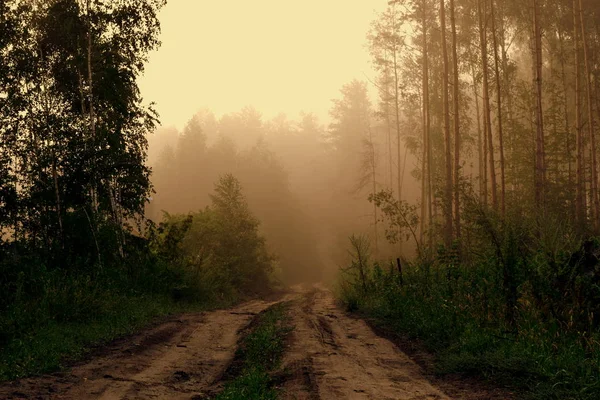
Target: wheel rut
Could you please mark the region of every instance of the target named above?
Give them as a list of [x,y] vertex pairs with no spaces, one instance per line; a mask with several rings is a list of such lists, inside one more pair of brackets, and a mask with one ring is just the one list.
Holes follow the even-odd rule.
[[332,293],[318,284],[299,299],[291,312],[295,328],[288,348],[284,357],[282,368],[288,378],[282,385],[282,399],[380,399],[445,400],[450,398],[428,381],[419,366],[387,340],[376,335],[364,321],[351,318],[337,307]]
[[74,367],[68,372],[0,384],[0,398],[5,399],[165,399],[184,400],[209,398],[220,388],[225,372],[232,362],[241,334],[259,313],[280,302],[291,301],[289,312],[294,327],[275,378],[281,399],[381,399],[444,400],[449,398],[426,379],[421,369],[389,341],[376,335],[364,321],[350,317],[336,306],[333,295],[321,285],[309,287],[294,287],[292,292],[275,301],[251,301],[230,309],[196,314],[189,314],[170,319],[137,335],[116,342],[106,347],[95,357]]
[[105,348],[93,359],[74,366],[71,371],[0,384],[0,399],[100,399],[104,400],[123,399],[164,399],[185,400],[203,398],[206,391],[210,389],[223,373],[233,358],[238,343],[238,334],[257,314],[278,302],[288,300],[296,295],[288,295],[277,301],[251,301],[231,309],[179,316],[131,337],[117,341]]

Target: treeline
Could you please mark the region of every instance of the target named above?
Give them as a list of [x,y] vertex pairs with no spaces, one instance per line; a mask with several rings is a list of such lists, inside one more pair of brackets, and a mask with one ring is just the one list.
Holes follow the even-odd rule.
[[[356,232],[370,232],[369,237],[353,236],[348,267],[341,272],[341,294],[350,308],[370,314],[395,331],[421,340],[438,355],[438,371],[473,374],[521,391],[534,398],[597,398],[599,391],[600,284],[598,213],[597,136],[600,116],[598,76],[600,7],[596,1],[429,0],[394,1],[376,18],[367,37],[378,78],[372,81],[379,94],[374,114],[358,111],[359,96],[355,96],[354,118],[371,115],[371,121],[359,133],[347,127],[343,135],[362,137],[366,151],[361,152],[355,139],[355,166],[362,153],[374,215],[372,226]],[[378,250],[377,234],[396,245],[408,242],[416,249],[412,255],[397,247],[383,256]]]
[[[282,147],[300,154],[303,160],[319,156],[314,150],[318,149],[318,126],[313,116],[306,115],[303,124],[297,129],[284,119],[263,124],[261,115],[252,108],[248,107],[237,113],[227,114],[218,120],[211,112],[204,110],[193,116],[180,134],[174,128],[158,130],[152,146],[155,156],[152,161],[154,194],[146,210],[147,217],[160,222],[164,213],[183,213],[194,212],[209,204],[212,185],[221,175],[232,173],[243,185],[249,207],[261,222],[261,231],[266,236],[269,248],[276,256],[276,273],[279,278],[288,283],[320,280],[323,267],[322,254],[318,244],[317,223],[314,210],[308,209],[309,197],[300,195],[298,190],[304,180],[305,189],[312,191],[310,172],[288,167],[294,156],[282,157],[274,153]],[[277,141],[286,142],[280,148]],[[284,149],[278,154],[286,154]]]
[[373,82],[379,93],[376,111],[381,132],[377,139],[388,148],[381,160],[385,186],[395,191],[401,200],[408,196],[401,186],[409,171],[405,171],[405,148],[416,157],[413,173],[421,183],[420,230],[430,232],[426,240],[430,246],[438,233],[448,247],[454,239],[461,239],[462,199],[465,195],[473,196],[502,215],[517,212],[560,215],[580,233],[597,232],[598,213],[596,137],[600,115],[597,59],[600,53],[598,30],[600,10],[596,1],[580,0],[549,1],[477,0],[432,1],[428,0],[399,0],[392,2],[375,20],[367,36],[377,77]]
[[[42,1],[7,0],[0,4],[0,381],[57,369],[68,358],[81,356],[87,346],[129,333],[158,315],[225,304],[270,290],[273,284],[274,259],[259,231],[259,222],[249,210],[239,182],[231,175],[212,175],[204,190],[213,194],[211,205],[199,200],[190,216],[172,216],[158,225],[145,217],[146,207],[153,194],[150,169],[147,164],[148,137],[159,123],[154,109],[142,101],[137,82],[150,52],[158,47],[160,27],[157,15],[165,0],[116,1],[62,0]],[[194,145],[184,145],[193,151]]]

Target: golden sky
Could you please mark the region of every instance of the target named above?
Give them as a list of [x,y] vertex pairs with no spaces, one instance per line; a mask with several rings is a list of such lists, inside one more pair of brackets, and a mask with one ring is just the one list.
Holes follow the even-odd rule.
[[241,109],[244,105],[254,105],[267,119],[283,111],[291,118],[295,118],[300,110],[313,112],[323,119],[327,118],[332,99],[338,97],[340,87],[354,78],[365,79],[365,74],[372,78],[369,56],[365,44],[370,22],[375,18],[375,13],[385,9],[388,0],[170,0],[159,16],[162,26],[162,47],[152,54],[140,83],[144,101],[156,101],[163,125],[181,127],[199,108],[208,107],[219,116],[224,113]]

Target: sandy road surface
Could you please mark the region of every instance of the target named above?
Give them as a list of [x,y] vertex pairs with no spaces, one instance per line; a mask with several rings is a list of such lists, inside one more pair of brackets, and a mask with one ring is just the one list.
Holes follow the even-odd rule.
[[0,385],[0,399],[202,399],[219,385],[220,378],[233,358],[240,331],[249,324],[255,315],[278,302],[292,300],[291,313],[295,328],[285,354],[279,374],[283,399],[449,399],[425,379],[418,366],[388,341],[375,335],[364,322],[349,317],[335,306],[332,294],[320,286],[308,289],[297,289],[276,302],[252,301],[231,309],[175,318],[135,336],[107,347],[99,356],[85,363],[77,365],[67,372],[13,382]]
[[0,386],[0,399],[107,399],[185,399],[202,398],[204,389],[212,386],[219,378],[233,357],[238,339],[238,331],[247,325],[256,314],[274,304],[274,302],[252,301],[234,308],[199,314],[185,315],[169,321],[106,349],[101,356],[64,373],[12,382]]
[[381,400],[392,399],[412,400],[439,399],[450,399],[425,379],[419,367],[389,341],[379,337],[361,320],[351,318],[337,308],[331,293],[324,289],[319,288],[305,294],[295,308],[292,315],[295,328],[291,345],[284,357],[284,369],[288,371],[289,377],[284,383],[283,399],[374,399]]

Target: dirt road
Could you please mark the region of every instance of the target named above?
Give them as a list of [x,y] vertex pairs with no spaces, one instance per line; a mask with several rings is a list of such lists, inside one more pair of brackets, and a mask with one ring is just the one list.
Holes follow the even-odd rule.
[[336,307],[332,294],[320,286],[307,289],[297,289],[276,302],[252,301],[232,309],[185,316],[170,320],[145,332],[107,347],[100,356],[73,368],[67,372],[0,385],[0,399],[203,399],[215,388],[234,355],[239,332],[250,323],[255,315],[277,302],[293,300],[291,309],[292,321],[295,327],[282,364],[282,399],[449,399],[425,379],[418,366],[388,341],[375,335],[363,321],[351,318]]
[[423,376],[419,367],[389,341],[379,337],[361,320],[350,318],[336,307],[332,294],[321,287],[303,295],[293,315],[293,321],[295,326],[292,343],[284,358],[284,369],[291,371],[291,378],[284,383],[283,399],[376,399],[380,400],[395,399],[449,399],[443,393],[431,385]]

